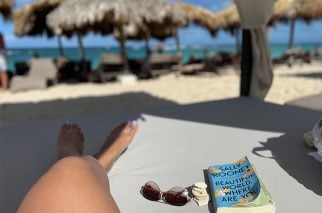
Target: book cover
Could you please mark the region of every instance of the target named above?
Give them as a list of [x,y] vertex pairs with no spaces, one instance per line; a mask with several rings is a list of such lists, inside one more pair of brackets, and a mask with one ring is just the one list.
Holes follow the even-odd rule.
[[211,166],[208,168],[208,172],[211,194],[212,202],[215,210],[217,208],[217,213],[226,212],[259,212],[257,211],[268,213],[275,212],[275,206],[266,188],[260,179],[259,179],[254,167],[249,161],[247,157],[245,157],[234,163]]

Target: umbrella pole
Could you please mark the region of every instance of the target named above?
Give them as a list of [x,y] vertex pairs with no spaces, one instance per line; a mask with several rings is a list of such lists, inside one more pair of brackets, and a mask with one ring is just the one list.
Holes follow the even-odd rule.
[[60,57],[64,57],[64,52],[62,44],[62,40],[61,35],[58,35],[57,39],[58,41],[59,53]]
[[85,60],[85,53],[82,40],[81,36],[78,32],[77,34],[77,38],[79,47],[79,50],[80,60],[83,61]]
[[176,52],[177,56],[180,56],[180,41],[178,33],[178,31],[175,27],[174,31],[176,32],[174,32],[175,36],[176,46]]
[[236,54],[239,54],[241,52],[240,47],[241,46],[240,43],[240,30],[239,29],[235,29],[236,43]]
[[295,23],[295,19],[292,19],[291,21],[290,32],[289,45],[289,49],[293,48],[294,42],[294,37]]
[[121,57],[123,64],[123,71],[127,73],[128,71],[129,73],[129,67],[127,59],[125,43],[125,38],[124,33],[123,26],[119,26],[121,27],[118,27],[120,35],[119,41],[120,45],[120,51]]
[[241,65],[241,71],[240,90],[240,96],[249,96],[252,72],[252,67],[253,59],[252,52],[251,35],[250,30],[244,29],[242,31],[242,46]]
[[148,57],[149,53],[149,42],[148,38],[145,38],[145,46],[146,54]]

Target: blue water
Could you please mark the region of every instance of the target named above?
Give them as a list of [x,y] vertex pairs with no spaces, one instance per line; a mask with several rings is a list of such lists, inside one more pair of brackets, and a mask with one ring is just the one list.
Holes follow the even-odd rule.
[[[14,64],[15,62],[24,61],[28,61],[36,52],[41,57],[46,57],[57,58],[59,55],[58,49],[50,48],[42,48],[32,49],[9,49],[8,67],[10,71],[15,71]],[[235,45],[221,45],[219,46],[186,46],[181,48],[181,52],[184,62],[187,62],[190,56],[193,55],[197,58],[203,58],[207,49],[207,55],[214,54],[220,51],[224,51],[228,52],[235,53],[236,51]],[[92,61],[92,69],[95,70],[98,66],[101,53],[110,53],[119,54],[119,48],[115,47],[99,48],[85,48],[85,55],[86,59]],[[128,47],[127,52],[129,58],[134,59],[144,58],[146,53],[144,48],[134,48]],[[281,55],[287,48],[287,44],[272,44],[271,47],[272,58],[277,57]],[[79,52],[78,48],[65,48],[64,51],[66,57],[75,60],[79,60]],[[299,47],[306,51],[311,50],[322,44],[306,43],[308,44],[299,44],[295,47]],[[165,53],[175,55],[176,52],[174,47],[165,47]]]

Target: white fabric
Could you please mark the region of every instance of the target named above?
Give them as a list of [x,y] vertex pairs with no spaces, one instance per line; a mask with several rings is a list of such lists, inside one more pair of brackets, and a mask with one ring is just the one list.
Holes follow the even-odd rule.
[[241,20],[241,24],[244,29],[249,29],[251,33],[251,37],[253,61],[251,81],[250,88],[250,97],[254,97],[260,99],[264,99],[269,90],[273,80],[273,76],[272,63],[270,56],[270,50],[267,37],[266,27],[265,27],[271,17],[275,1],[276,0],[235,0]]
[[258,28],[268,23],[268,22],[271,17],[273,10],[275,2],[275,0],[235,0],[235,2],[237,6],[242,27],[246,29],[251,29]]
[[267,34],[265,26],[250,30],[251,32],[252,45],[253,63],[251,80],[250,91],[250,96],[255,97],[260,99],[264,99],[269,90],[270,86],[272,85],[273,77],[273,73],[272,62],[270,56],[270,49],[268,45]]

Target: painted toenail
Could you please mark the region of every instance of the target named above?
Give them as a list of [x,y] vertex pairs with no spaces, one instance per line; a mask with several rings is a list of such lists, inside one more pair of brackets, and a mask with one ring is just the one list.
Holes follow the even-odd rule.
[[133,120],[132,122],[131,120],[131,126],[135,126],[138,125],[138,121],[137,120]]

